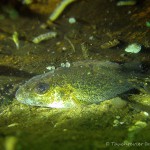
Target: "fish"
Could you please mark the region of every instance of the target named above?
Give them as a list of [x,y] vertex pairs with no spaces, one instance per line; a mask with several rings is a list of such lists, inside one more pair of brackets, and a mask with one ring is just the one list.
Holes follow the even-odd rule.
[[69,67],[59,67],[56,69],[40,75],[33,77],[20,86],[16,92],[16,99],[20,102],[27,105],[36,106],[56,108],[69,108],[88,105],[93,104],[99,104],[103,101],[111,99],[130,90],[138,87],[138,85],[135,81],[139,73],[137,72],[140,70],[132,69],[135,67],[126,67],[125,65],[121,65],[117,63],[108,61],[88,60],[89,61],[83,60],[85,61],[80,61],[72,63]]

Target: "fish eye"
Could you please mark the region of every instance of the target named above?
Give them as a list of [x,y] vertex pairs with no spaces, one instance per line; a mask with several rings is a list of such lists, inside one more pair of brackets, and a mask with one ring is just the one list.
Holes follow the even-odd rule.
[[42,94],[46,93],[49,89],[50,88],[49,84],[45,83],[38,83],[35,89],[38,94]]

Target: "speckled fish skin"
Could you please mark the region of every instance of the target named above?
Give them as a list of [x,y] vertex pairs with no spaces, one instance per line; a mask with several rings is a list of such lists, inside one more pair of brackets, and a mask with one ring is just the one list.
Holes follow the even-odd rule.
[[60,67],[53,71],[40,75],[36,76],[32,78],[19,88],[16,94],[16,99],[22,103],[29,105],[46,107],[61,108],[67,108],[76,107],[76,106],[89,104],[98,103],[98,104],[102,101],[110,99],[135,87],[134,83],[132,83],[132,79],[135,77],[133,71],[127,69],[123,69],[122,66],[116,63],[99,61],[79,61],[81,62],[76,62],[72,64],[69,68],[64,68]]

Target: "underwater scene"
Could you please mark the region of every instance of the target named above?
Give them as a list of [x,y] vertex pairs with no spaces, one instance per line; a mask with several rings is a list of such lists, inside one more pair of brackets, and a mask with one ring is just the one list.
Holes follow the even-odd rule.
[[38,0],[1,0],[0,3],[0,150],[104,150],[133,150],[140,149],[145,150],[150,149],[150,0]]

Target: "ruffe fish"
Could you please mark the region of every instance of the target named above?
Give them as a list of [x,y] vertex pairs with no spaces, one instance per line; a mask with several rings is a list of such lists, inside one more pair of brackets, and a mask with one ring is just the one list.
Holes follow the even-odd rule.
[[95,61],[90,60],[88,61],[81,61],[73,63],[70,67],[67,68],[61,67],[49,72],[45,73],[41,75],[38,75],[32,78],[23,85],[20,86],[16,93],[16,99],[20,102],[29,105],[46,107],[59,108],[66,108],[75,107],[79,105],[83,105],[96,103],[97,104],[105,100],[108,100],[128,91],[133,88],[137,88],[138,86],[135,80],[139,75],[139,73],[133,69],[135,67],[126,67],[117,63],[106,61]]

